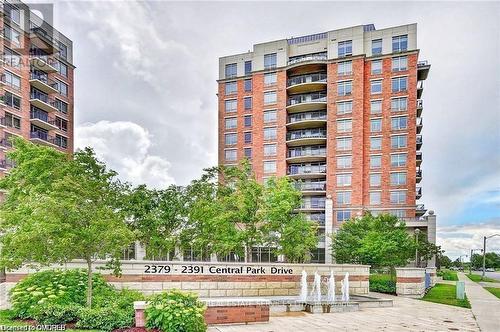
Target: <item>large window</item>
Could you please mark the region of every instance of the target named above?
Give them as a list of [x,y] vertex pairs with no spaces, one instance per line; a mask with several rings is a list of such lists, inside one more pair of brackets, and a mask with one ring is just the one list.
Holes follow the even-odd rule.
[[343,137],[341,138],[337,138],[336,140],[336,144],[337,150],[343,151],[352,149],[352,138],[350,137]]
[[406,185],[407,179],[407,173],[405,172],[396,172],[390,174],[390,181],[391,185]]
[[247,110],[251,110],[252,108],[252,97],[245,97],[244,100],[244,109]]
[[342,187],[351,186],[352,181],[352,174],[337,174],[336,179],[337,187]]
[[382,160],[381,155],[371,155],[370,158],[370,169],[379,169],[381,168]]
[[275,173],[276,171],[276,161],[264,161],[263,165],[264,173]]
[[263,116],[264,123],[269,123],[276,122],[277,120],[277,111],[275,110],[265,110]]
[[4,71],[4,75],[3,79],[6,84],[11,87],[17,90],[19,90],[21,87],[21,81],[20,77],[8,71]]
[[394,130],[398,130],[407,129],[407,123],[408,125],[407,116],[398,116],[400,117],[395,117],[391,118],[391,129]]
[[55,144],[62,148],[67,148],[68,140],[66,137],[56,134],[55,139]]
[[264,156],[268,157],[269,156],[276,156],[277,152],[277,145],[275,144],[264,144]]
[[225,150],[225,160],[228,161],[236,161],[237,159],[237,151],[236,149],[233,149],[229,150]]
[[244,117],[244,127],[251,127],[252,125],[252,116],[250,115],[248,115]]
[[403,112],[407,111],[407,97],[402,97],[398,98],[395,98],[391,99],[391,111],[396,112]]
[[407,50],[408,48],[408,39],[407,35],[403,35],[399,36],[396,36],[392,38],[392,51],[395,52],[402,52]]
[[15,109],[19,110],[21,107],[21,98],[7,91],[5,91],[4,96],[4,103],[9,106]]
[[337,192],[337,204],[342,205],[351,204],[351,191],[340,191],[342,192]]
[[57,127],[61,130],[66,132],[68,129],[68,121],[63,119],[57,116],[55,122]]
[[370,131],[373,132],[381,132],[382,130],[382,119],[371,119],[370,122]]
[[57,88],[59,92],[62,96],[67,96],[68,94],[68,85],[65,83],[61,81],[57,80]]
[[7,112],[5,112],[5,125],[8,127],[19,129],[21,128],[21,118]]
[[245,80],[244,81],[244,91],[247,92],[251,92],[252,90],[252,79],[247,79]]
[[352,101],[344,101],[342,102],[338,102],[337,105],[337,114],[340,115],[352,113]]
[[371,187],[379,187],[381,184],[381,174],[379,173],[372,173],[374,174],[370,174],[370,182],[369,182]]
[[67,59],[67,46],[63,43],[60,41],[58,41],[59,56],[64,59]]
[[352,91],[352,81],[341,81],[343,82],[338,82],[337,85],[338,95],[341,96],[351,95]]
[[277,261],[277,257],[275,253],[274,252],[273,248],[265,247],[255,247],[253,248],[252,249],[252,262],[258,263],[275,262]]
[[382,93],[382,80],[373,80],[370,82],[371,90],[371,94],[378,94]]
[[372,61],[371,62],[371,73],[372,75],[381,74],[382,72],[382,60],[374,60]]
[[233,118],[226,118],[225,121],[225,129],[235,129],[237,126],[237,118],[235,117]]
[[396,57],[392,58],[392,71],[403,71],[407,70],[407,58],[406,56],[402,56],[400,57]]
[[391,148],[395,149],[402,148],[406,148],[407,146],[407,135],[394,135],[396,136],[391,136]]
[[244,69],[245,75],[247,75],[251,74],[252,70],[252,61],[245,61],[244,65]]
[[344,222],[350,219],[351,219],[351,211],[342,210],[338,210],[336,214],[337,225],[339,225]]
[[244,143],[247,144],[252,143],[252,132],[244,132]]
[[344,119],[340,120],[337,120],[337,132],[340,133],[351,132],[352,130],[352,120],[350,119]]
[[345,155],[343,156],[338,156],[337,159],[337,168],[342,169],[351,168],[352,166],[352,156],[350,155]]
[[235,99],[231,99],[233,100],[225,100],[225,112],[227,113],[236,112],[237,110],[237,100]]
[[20,46],[21,42],[21,36],[20,32],[7,25],[4,24],[4,37],[13,43],[18,46]]
[[235,63],[231,63],[233,64],[226,64],[225,67],[225,78],[233,78],[237,76],[237,64]]
[[406,191],[391,191],[390,194],[390,203],[393,204],[402,204],[406,203]]
[[252,148],[244,148],[244,156],[249,159],[252,159]]
[[370,150],[381,150],[382,146],[382,137],[370,137]]
[[228,145],[235,145],[237,142],[237,134],[233,133],[228,133],[230,134],[225,134],[225,144]]
[[264,105],[273,104],[275,104],[277,101],[277,95],[275,91],[271,91],[269,92],[265,92],[264,95]]
[[370,103],[370,113],[373,114],[378,114],[382,113],[382,101],[380,100],[372,100]]
[[377,55],[382,54],[382,39],[375,39],[377,40],[372,40],[372,55]]
[[60,75],[64,77],[68,77],[68,66],[65,64],[59,61],[55,61],[54,64],[54,66],[57,70]]
[[235,81],[233,82],[226,82],[225,85],[225,95],[228,95],[233,94],[237,92],[237,82]]
[[348,75],[352,74],[352,61],[345,61],[343,62],[339,62],[338,65],[338,75]]
[[373,191],[375,192],[370,192],[369,195],[370,205],[377,205],[381,204],[381,192],[379,191]]
[[349,41],[343,41],[338,43],[338,56],[341,57],[352,55],[352,40],[347,40]]
[[392,154],[391,157],[391,167],[402,167],[406,166],[407,162],[407,154],[405,153],[401,153],[399,154]]
[[277,128],[275,127],[266,127],[268,128],[264,128],[264,140],[276,140],[277,136]]
[[6,47],[4,47],[3,58],[4,63],[9,66],[16,68],[20,68],[21,62],[21,55]]
[[392,78],[391,83],[392,81],[392,92],[402,92],[407,90],[407,77],[399,77],[395,78]]
[[277,83],[277,73],[273,72],[274,73],[268,73],[264,74],[264,85],[267,86],[273,85]]
[[56,98],[55,101],[55,106],[58,110],[60,112],[64,114],[67,114],[68,110],[68,105],[67,103],[60,100]]
[[264,68],[267,69],[276,68],[277,64],[277,55],[276,53],[272,53],[270,54],[265,54],[264,57]]

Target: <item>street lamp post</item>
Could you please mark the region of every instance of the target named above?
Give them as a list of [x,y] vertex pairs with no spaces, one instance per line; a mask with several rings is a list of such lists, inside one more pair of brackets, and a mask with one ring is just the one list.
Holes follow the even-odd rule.
[[487,236],[489,237],[485,236],[483,238],[483,256],[482,273],[482,279],[484,279],[485,275],[485,264],[486,246],[486,240],[493,237],[498,236],[500,236],[500,234],[493,234],[495,235]]
[[471,249],[470,256],[469,274],[472,274],[472,260],[474,251],[481,251],[482,253],[483,249]]

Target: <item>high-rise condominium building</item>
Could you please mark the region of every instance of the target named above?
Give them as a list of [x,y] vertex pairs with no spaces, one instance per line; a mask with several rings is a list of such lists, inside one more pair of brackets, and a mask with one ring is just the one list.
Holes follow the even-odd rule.
[[[435,218],[422,218],[426,211],[417,201],[423,194],[419,184],[422,178],[422,138],[423,82],[427,77],[430,67],[425,61],[418,61],[417,24],[412,24],[377,30],[372,23],[300,37],[255,44],[252,51],[220,58],[218,87],[219,115],[219,164],[235,165],[243,158],[249,158],[257,178],[262,181],[269,177],[287,175],[297,181],[296,185],[303,193],[302,211],[319,225],[319,243],[312,260],[316,262],[330,262],[329,235],[346,220],[368,211],[374,214],[387,212],[406,220],[410,229],[418,228],[427,233],[430,241],[435,242]],[[265,248],[254,248],[255,257],[267,257]]]
[[73,149],[73,84],[72,41],[51,26],[50,22],[46,22],[38,16],[24,3],[17,1],[2,1],[2,14],[0,18],[0,24],[2,28],[1,43],[2,58],[0,72],[1,106],[0,119],[0,176],[7,172],[12,165],[4,153],[11,147],[10,138],[14,136],[21,136],[33,142],[51,146],[63,152],[71,153]]

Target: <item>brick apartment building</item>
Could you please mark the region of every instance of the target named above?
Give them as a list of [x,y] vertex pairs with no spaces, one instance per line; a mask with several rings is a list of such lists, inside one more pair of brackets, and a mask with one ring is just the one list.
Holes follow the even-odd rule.
[[74,102],[73,85],[72,41],[56,30],[52,26],[30,11],[27,5],[18,1],[2,1],[2,13],[0,23],[2,27],[1,44],[2,59],[0,77],[1,100],[0,125],[0,177],[13,166],[4,153],[12,146],[9,140],[11,136],[21,136],[33,142],[50,146],[64,152],[72,153],[73,149],[73,106]]
[[[219,164],[235,165],[244,157],[250,158],[256,177],[263,182],[267,177],[287,175],[296,180],[296,185],[303,193],[303,204],[301,211],[319,224],[319,244],[312,257],[314,262],[331,262],[329,234],[335,231],[343,221],[369,210],[374,214],[384,212],[393,214],[405,220],[410,231],[417,228],[427,233],[429,240],[435,243],[435,217],[432,211],[425,217],[426,208],[416,202],[423,194],[419,184],[422,178],[422,103],[423,82],[427,77],[430,67],[426,62],[418,60],[417,25],[412,24],[377,30],[372,23],[300,37],[255,44],[253,51],[219,58],[218,102],[219,126]],[[270,257],[266,248],[255,248],[256,256]]]

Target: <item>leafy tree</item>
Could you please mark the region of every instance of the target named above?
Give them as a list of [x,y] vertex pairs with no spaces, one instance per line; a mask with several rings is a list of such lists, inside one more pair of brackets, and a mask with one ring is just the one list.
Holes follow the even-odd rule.
[[418,240],[416,242],[418,257],[417,266],[420,266],[421,261],[427,261],[437,256],[442,252],[441,247],[429,242],[427,238],[427,233],[421,232],[417,234]]
[[411,258],[414,257],[415,249],[414,241],[411,236],[407,233],[405,224],[392,215],[384,214],[376,216],[366,213],[363,217],[350,220],[342,224],[341,228],[332,237],[332,253],[338,263],[351,263],[368,264],[375,268],[386,267],[390,267],[392,271],[397,266],[405,266]]
[[88,278],[87,291],[87,304],[90,308],[92,301],[92,265],[98,259],[109,259],[109,268],[113,268],[115,273],[119,273],[120,269],[118,257],[121,253],[133,240],[133,234],[125,225],[125,215],[121,208],[122,195],[125,186],[115,179],[116,173],[106,169],[105,165],[96,159],[93,151],[89,148],[77,152],[72,156],[68,156],[48,147],[39,146],[19,138],[14,141],[15,149],[9,153],[9,158],[15,162],[16,166],[9,175],[0,180],[0,187],[8,192],[5,201],[0,207],[0,226],[2,250],[0,254],[0,262],[1,266],[11,269],[33,262],[43,265],[62,263],[81,258],[86,261]]
[[284,254],[288,262],[303,262],[309,260],[311,249],[315,248],[318,240],[316,234],[316,228],[314,223],[305,219],[304,215],[295,211],[300,207],[302,194],[294,186],[292,181],[286,177],[269,179],[264,190],[264,207],[266,224],[265,228],[267,237],[267,243],[272,245],[277,248],[277,254]]
[[439,270],[441,267],[448,268],[452,266],[452,262],[450,258],[442,253],[441,253],[437,255],[437,259],[436,259]]
[[[497,254],[493,252],[488,252],[486,253],[485,262],[485,267],[488,268],[500,268],[500,255]],[[472,255],[472,267],[476,269],[481,268],[482,268],[483,264],[483,256],[484,255],[476,253]]]

